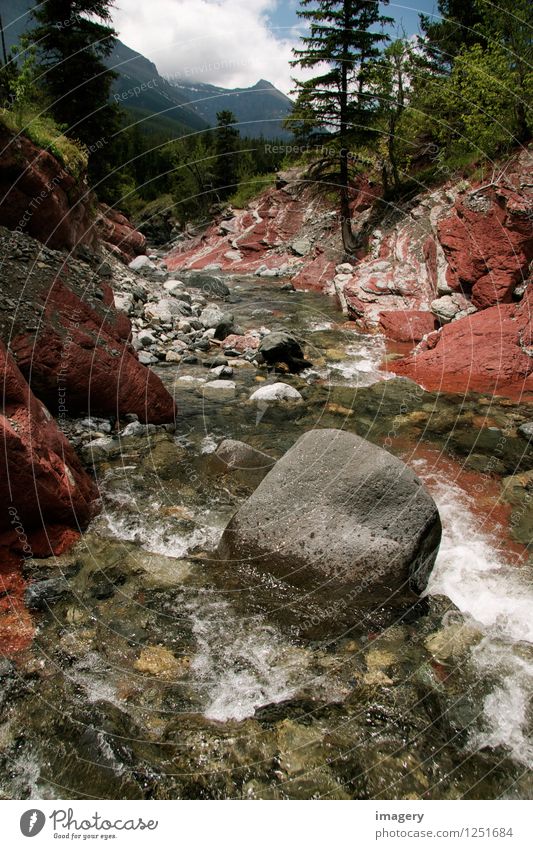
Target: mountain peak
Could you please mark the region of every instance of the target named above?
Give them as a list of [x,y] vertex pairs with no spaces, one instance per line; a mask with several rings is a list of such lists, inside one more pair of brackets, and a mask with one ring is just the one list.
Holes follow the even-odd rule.
[[251,88],[258,89],[263,89],[267,88],[274,89],[275,87],[272,83],[266,80],[262,79],[261,79]]

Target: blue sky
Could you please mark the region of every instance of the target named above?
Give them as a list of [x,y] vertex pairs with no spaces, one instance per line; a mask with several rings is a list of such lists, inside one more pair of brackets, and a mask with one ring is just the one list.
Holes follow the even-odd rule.
[[[418,16],[420,12],[430,14],[437,11],[437,0],[416,0],[416,2],[392,3],[383,6],[383,13],[395,19],[395,24],[392,28],[393,32],[403,28],[408,35],[418,32]],[[284,0],[283,2],[279,2],[274,10],[267,15],[273,30],[291,28],[297,24],[298,20],[296,13],[299,3],[295,0]]]

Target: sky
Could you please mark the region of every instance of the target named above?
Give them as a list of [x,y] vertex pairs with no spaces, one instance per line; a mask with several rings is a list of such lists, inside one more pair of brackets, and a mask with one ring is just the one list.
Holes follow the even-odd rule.
[[[153,61],[164,76],[211,83],[226,87],[247,87],[262,79],[268,80],[288,94],[292,88],[291,77],[296,74],[303,79],[301,70],[289,68],[292,51],[304,29],[296,14],[298,0],[143,0],[115,0],[114,23],[122,41]],[[436,9],[436,0],[405,0],[401,3],[390,2],[384,11],[396,20],[390,34],[402,34],[403,29],[408,36],[418,31],[418,12],[433,13]]]

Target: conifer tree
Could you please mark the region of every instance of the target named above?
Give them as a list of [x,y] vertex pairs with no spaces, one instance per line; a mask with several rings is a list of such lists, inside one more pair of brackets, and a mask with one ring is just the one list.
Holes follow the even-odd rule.
[[303,47],[294,51],[295,58],[292,64],[304,68],[317,68],[318,76],[306,81],[296,81],[297,107],[292,115],[296,123],[301,117],[307,125],[311,123],[331,133],[331,141],[336,140],[339,150],[335,165],[330,161],[323,160],[320,165],[322,178],[339,184],[341,222],[344,248],[350,254],[358,247],[358,239],[353,235],[350,209],[349,172],[349,142],[360,143],[366,138],[377,106],[369,80],[371,67],[380,55],[380,46],[389,39],[382,28],[392,20],[382,14],[378,0],[302,0],[298,16],[309,23],[309,35],[302,37]]
[[238,152],[240,148],[240,135],[238,129],[234,126],[237,120],[234,114],[227,109],[217,113],[217,126],[215,134],[214,186],[221,200],[230,195],[235,191],[238,181]]
[[43,88],[50,103],[50,110],[54,118],[64,127],[67,134],[77,138],[89,148],[110,137],[118,125],[118,110],[109,100],[111,86],[116,74],[105,66],[104,60],[112,51],[115,41],[116,33],[110,25],[112,0],[45,0],[34,7],[33,14],[37,24],[30,34],[37,47]]

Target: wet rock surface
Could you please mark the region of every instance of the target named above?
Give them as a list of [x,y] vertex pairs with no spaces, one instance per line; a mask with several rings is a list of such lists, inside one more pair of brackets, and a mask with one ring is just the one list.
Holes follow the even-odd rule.
[[[22,589],[10,573],[12,597],[0,600],[0,633],[16,662],[0,668],[3,701],[0,792],[18,798],[56,798],[58,782],[74,798],[376,798],[530,798],[532,785],[524,773],[526,726],[501,700],[505,693],[526,699],[528,596],[515,574],[523,571],[500,558],[513,552],[504,532],[489,544],[487,534],[506,524],[511,508],[501,508],[499,478],[533,468],[533,449],[525,429],[532,412],[525,403],[475,395],[460,397],[425,391],[407,379],[389,379],[380,369],[385,352],[382,340],[345,329],[334,301],[313,293],[281,292],[279,280],[229,278],[225,295],[206,294],[164,267],[164,258],[155,251],[139,271],[114,269],[113,289],[122,295],[133,326],[133,342],[158,360],[150,367],[180,404],[175,427],[147,426],[136,415],[79,417],[65,422],[65,433],[91,466],[103,500],[103,511],[77,546],[50,560],[27,559]],[[427,484],[443,517],[443,539],[427,592],[415,607],[387,604],[379,594],[350,625],[349,633],[332,638],[322,631],[325,604],[275,575],[237,571],[214,556],[224,529],[256,487],[255,452],[278,461],[302,435],[325,427],[355,434],[400,457]],[[258,345],[235,350],[206,335],[199,315],[211,303],[232,314],[244,338],[260,340],[281,329],[297,337],[312,368],[292,375],[283,363],[271,366],[256,359]],[[170,327],[144,315],[144,305],[182,293],[191,313],[173,317]],[[301,395],[299,404],[249,401],[252,393],[280,381]],[[210,371],[230,366],[235,390],[224,398],[205,396],[205,386],[223,376]],[[40,608],[10,615],[16,594],[29,588]],[[91,458],[91,443],[104,449]],[[305,617],[313,638],[301,627]],[[180,361],[165,359],[171,350]]]
[[304,435],[276,464],[252,495],[239,509],[224,532],[218,551],[219,558],[235,566],[274,575],[295,586],[304,587],[307,601],[325,609],[321,632],[330,635],[351,628],[370,598],[372,607],[379,598],[392,604],[398,595],[404,605],[411,589],[420,593],[425,587],[438,551],[441,529],[437,506],[410,470],[393,456],[357,436],[338,430],[315,430]]
[[3,381],[3,406],[0,418],[0,498],[2,505],[0,520],[0,533],[20,525],[24,545],[31,549],[28,539],[29,532],[43,527],[43,522],[62,524],[72,528],[85,527],[96,510],[97,489],[89,475],[84,471],[74,450],[57,426],[50,413],[33,394],[13,359],[0,340],[0,371]]

